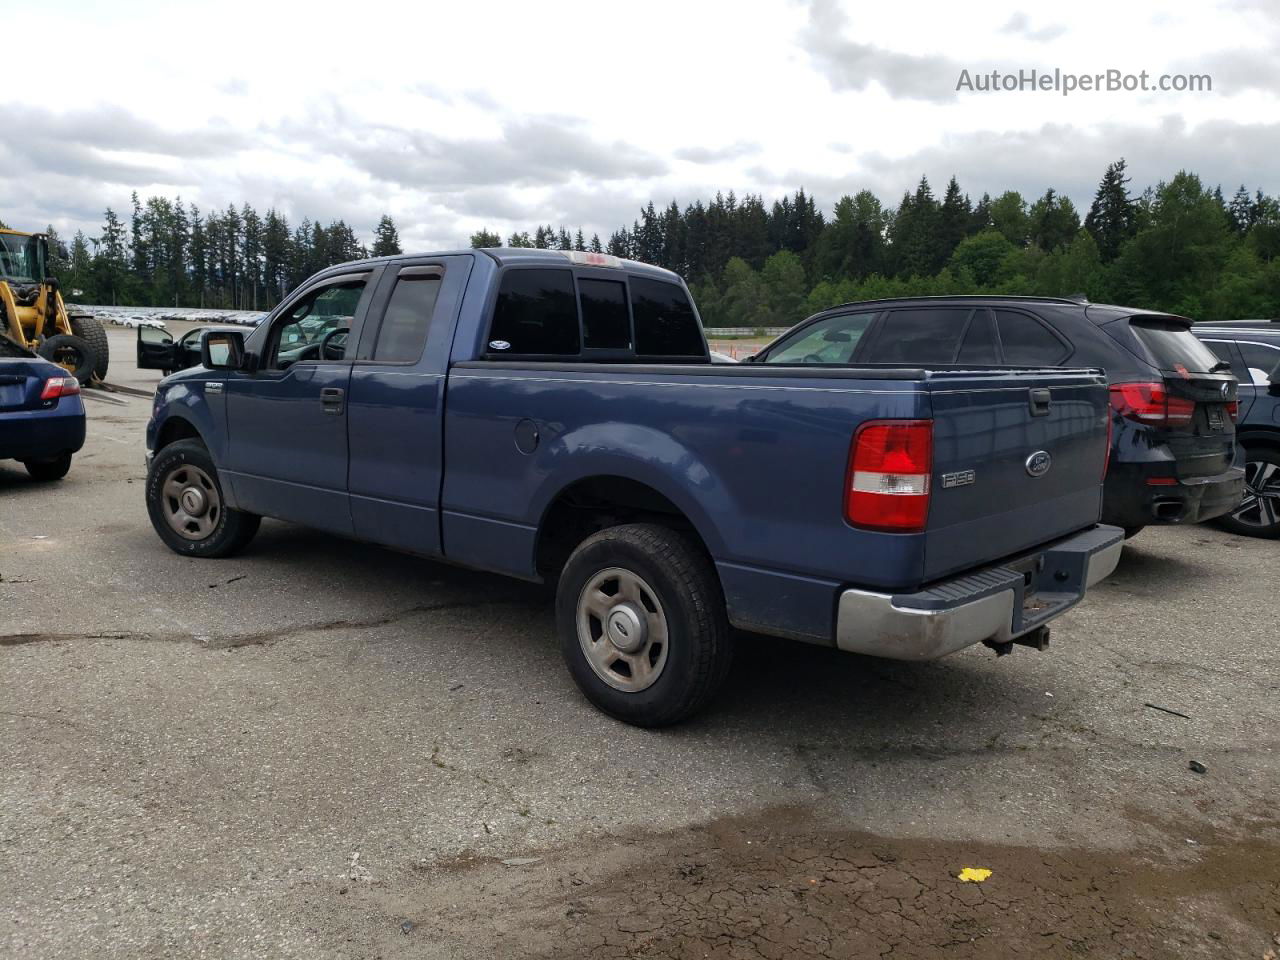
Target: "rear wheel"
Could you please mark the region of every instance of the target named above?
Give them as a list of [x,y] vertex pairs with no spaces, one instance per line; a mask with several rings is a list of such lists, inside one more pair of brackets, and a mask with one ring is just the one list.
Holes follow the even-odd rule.
[[613,717],[638,726],[657,727],[678,723],[704,707],[722,684],[731,660],[730,635],[722,592],[711,560],[689,535],[654,524],[631,524],[605,529],[588,538],[572,553],[559,580],[556,605],[562,651],[572,677],[590,702]]
[[1280,539],[1280,450],[1267,447],[1250,447],[1245,449],[1245,494],[1241,503],[1233,512],[1218,519],[1219,525],[1234,533],[1268,539]]
[[50,460],[36,461],[24,461],[24,465],[28,473],[34,480],[43,482],[60,480],[68,473],[72,460],[72,453],[65,453],[58,457]]
[[109,363],[109,343],[104,326],[98,318],[87,315],[69,317],[69,323],[72,333],[86,341],[95,354],[94,373],[99,380],[106,380]]
[[205,447],[198,440],[182,440],[165,447],[156,454],[147,476],[146,497],[149,516],[158,535],[171,549],[182,555],[213,558],[231,555],[241,550],[255,535],[261,522],[259,517],[226,506],[214,462]]
[[88,384],[93,377],[97,361],[95,353],[89,343],[80,337],[72,335],[57,335],[48,338],[41,343],[37,352],[42,357],[62,367],[82,385]]

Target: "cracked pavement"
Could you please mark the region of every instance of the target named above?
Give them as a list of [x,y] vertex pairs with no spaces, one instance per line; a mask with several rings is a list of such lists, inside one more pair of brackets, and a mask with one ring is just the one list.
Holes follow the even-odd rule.
[[[131,397],[121,404],[90,400],[89,444],[60,485],[29,484],[18,465],[0,464],[0,953],[3,957],[719,957],[1002,956],[1263,957],[1280,931],[1279,757],[1280,601],[1273,586],[1277,545],[1201,527],[1146,530],[1127,547],[1117,574],[1055,625],[1050,651],[996,658],[981,649],[923,666],[875,661],[782,641],[744,637],[725,693],[702,718],[671,732],[636,731],[600,716],[579,697],[560,662],[546,591],[269,521],[243,557],[205,562],[172,555],[151,532],[142,501],[142,433],[150,401]],[[115,367],[130,353],[133,331],[111,330]],[[994,870],[981,886],[955,881],[964,865]],[[123,369],[113,379],[141,386],[149,374]]]

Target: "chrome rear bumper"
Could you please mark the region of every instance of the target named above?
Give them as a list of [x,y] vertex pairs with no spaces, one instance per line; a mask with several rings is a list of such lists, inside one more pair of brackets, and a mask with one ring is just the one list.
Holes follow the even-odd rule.
[[839,595],[835,645],[844,650],[879,657],[906,660],[933,660],[979,642],[1007,643],[1048,623],[1082,599],[1087,589],[1114,572],[1123,548],[1123,532],[1117,527],[1099,525],[1037,551],[999,565],[941,583],[913,594],[885,594],[849,588]]

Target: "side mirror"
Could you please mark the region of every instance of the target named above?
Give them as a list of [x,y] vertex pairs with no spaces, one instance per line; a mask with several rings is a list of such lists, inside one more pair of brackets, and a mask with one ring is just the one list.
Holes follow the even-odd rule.
[[851,334],[846,330],[829,329],[824,334],[823,339],[827,342],[835,342],[846,343],[851,341]]
[[243,367],[245,335],[240,331],[211,331],[204,334],[201,339],[201,363],[205,368],[213,370],[235,370]]

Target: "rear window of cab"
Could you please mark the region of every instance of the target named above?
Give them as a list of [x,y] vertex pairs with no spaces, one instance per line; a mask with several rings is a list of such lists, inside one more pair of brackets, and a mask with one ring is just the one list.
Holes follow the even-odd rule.
[[699,321],[688,296],[681,286],[652,278],[623,274],[615,278],[579,276],[570,268],[512,268],[502,273],[485,348],[490,360],[511,356],[584,361],[644,359],[708,360],[708,354]]

